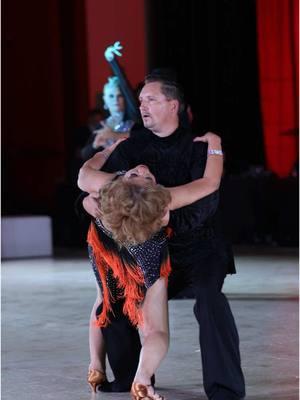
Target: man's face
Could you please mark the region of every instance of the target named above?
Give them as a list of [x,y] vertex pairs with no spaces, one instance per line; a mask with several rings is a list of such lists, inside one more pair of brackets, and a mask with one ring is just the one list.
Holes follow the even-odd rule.
[[144,126],[149,129],[155,133],[160,133],[170,122],[174,120],[174,115],[177,119],[177,112],[178,102],[175,100],[168,100],[165,96],[161,91],[161,82],[151,82],[146,84],[143,88],[140,93],[139,99],[140,103],[140,110],[143,121]]

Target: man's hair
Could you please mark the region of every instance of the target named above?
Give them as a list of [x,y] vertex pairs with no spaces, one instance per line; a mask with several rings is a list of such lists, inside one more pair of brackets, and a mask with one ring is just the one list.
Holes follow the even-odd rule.
[[167,210],[167,207],[171,200],[171,196],[168,190],[162,186],[158,184],[143,186],[127,181],[122,178],[118,179],[109,183],[99,191],[99,204],[101,219],[116,241],[120,244],[135,244],[142,243],[149,239],[158,231],[162,228],[163,224],[162,220]]
[[166,70],[161,70],[157,69],[159,70],[155,70],[145,77],[144,82],[145,84],[155,82],[161,83],[161,91],[165,96],[169,100],[177,100],[179,103],[179,107],[178,112],[179,114],[184,111],[185,107],[185,103],[183,91],[179,83],[174,80],[173,81],[174,75],[170,73]]

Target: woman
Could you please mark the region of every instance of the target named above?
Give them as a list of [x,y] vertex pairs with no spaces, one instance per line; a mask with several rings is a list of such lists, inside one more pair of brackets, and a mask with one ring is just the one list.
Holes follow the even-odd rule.
[[122,93],[118,77],[114,76],[115,77],[109,77],[107,82],[103,88],[103,98],[104,108],[108,114],[107,118],[101,122],[101,128],[94,131],[84,147],[81,150],[81,157],[84,161],[91,157],[98,151],[109,146],[117,140],[121,138],[127,138],[135,122],[128,114],[127,112],[125,99]]
[[[80,171],[78,183],[81,189],[93,193],[100,189],[99,209],[92,212],[96,218],[96,227],[92,225],[89,234],[90,253],[103,295],[103,307],[98,322],[98,327],[109,323],[109,314],[112,302],[120,297],[124,298],[123,311],[134,324],[138,325],[144,340],[141,351],[139,365],[131,389],[133,399],[164,399],[156,393],[151,385],[151,377],[166,354],[169,340],[167,301],[167,279],[170,269],[167,248],[167,238],[163,227],[167,225],[170,211],[188,205],[218,189],[222,172],[222,157],[210,151],[203,178],[175,188],[164,188],[156,184],[155,178],[146,166],[140,165],[124,173],[106,173],[99,171],[117,144],[97,154],[90,160],[86,162]],[[104,347],[100,330],[96,331],[91,324],[90,335],[91,365],[88,379],[94,390],[105,381]],[[194,140],[208,142],[208,150],[221,151],[220,138],[213,134],[207,134],[203,137]],[[112,276],[118,282],[113,289],[106,285]],[[96,306],[102,301],[99,296],[90,318],[94,318]],[[107,237],[111,238],[107,244]],[[107,256],[108,248],[111,252]]]

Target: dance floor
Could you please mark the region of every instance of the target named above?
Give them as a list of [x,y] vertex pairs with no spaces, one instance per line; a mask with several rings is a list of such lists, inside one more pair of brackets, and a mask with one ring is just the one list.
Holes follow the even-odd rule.
[[[128,393],[116,394],[92,394],[86,382],[88,361],[88,323],[90,310],[95,296],[94,277],[86,257],[72,253],[50,258],[42,258],[2,261],[2,400],[121,400],[130,398]],[[226,279],[224,290],[228,297],[239,329],[242,361],[246,382],[247,400],[298,400],[298,255],[296,249],[259,249],[254,247],[235,250],[238,274]],[[169,400],[206,400],[203,389],[197,325],[192,312],[193,299],[170,301],[171,344],[169,352],[156,375],[157,390]]]

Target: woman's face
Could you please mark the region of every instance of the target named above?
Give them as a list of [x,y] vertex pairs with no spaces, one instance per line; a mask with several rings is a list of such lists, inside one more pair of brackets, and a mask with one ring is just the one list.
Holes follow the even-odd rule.
[[124,179],[131,182],[139,184],[143,186],[156,184],[156,180],[154,176],[150,171],[148,167],[144,165],[139,165],[134,168],[127,171],[125,175],[124,174]]
[[111,115],[116,114],[114,113],[124,112],[125,110],[125,100],[118,86],[111,85],[107,85],[104,90],[103,100],[109,111]]

